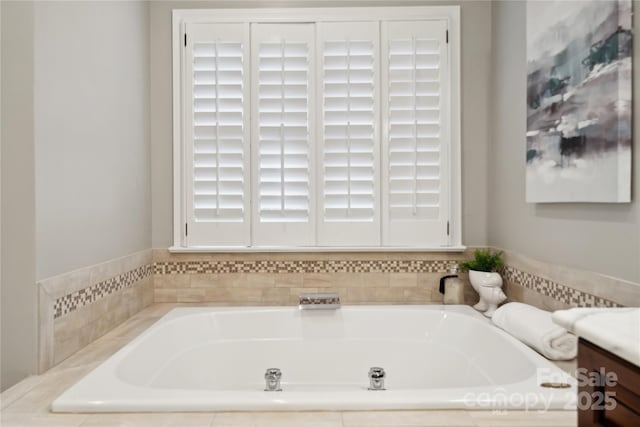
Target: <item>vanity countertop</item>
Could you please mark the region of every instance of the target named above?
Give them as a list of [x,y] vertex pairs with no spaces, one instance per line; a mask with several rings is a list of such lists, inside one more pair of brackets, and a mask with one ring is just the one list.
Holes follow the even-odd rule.
[[565,310],[560,310],[553,313],[552,318],[555,323],[565,328],[576,335],[583,338],[612,353],[640,367],[640,308],[573,308]]

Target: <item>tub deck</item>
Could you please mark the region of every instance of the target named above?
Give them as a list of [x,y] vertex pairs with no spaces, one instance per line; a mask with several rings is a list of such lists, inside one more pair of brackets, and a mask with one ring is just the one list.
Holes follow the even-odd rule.
[[[495,425],[524,426],[575,426],[577,422],[576,411],[527,412],[511,410],[502,412],[453,410],[346,412],[272,412],[268,413],[252,412],[152,413],[102,414],[55,414],[50,412],[50,403],[65,390],[137,336],[173,308],[191,306],[187,304],[155,304],[139,313],[121,325],[44,374],[28,378],[1,394],[1,425],[5,427],[14,426],[168,426],[272,426],[285,427],[314,426],[331,427],[382,426],[394,427],[427,425],[450,426],[491,426]],[[574,363],[563,363],[559,365],[569,371],[576,368]]]

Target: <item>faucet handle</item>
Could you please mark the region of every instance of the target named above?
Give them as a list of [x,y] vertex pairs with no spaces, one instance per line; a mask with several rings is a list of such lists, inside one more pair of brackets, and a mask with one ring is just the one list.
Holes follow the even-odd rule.
[[277,368],[268,368],[265,373],[264,378],[265,378],[266,386],[265,391],[282,391],[280,386],[280,382],[282,375],[281,370]]

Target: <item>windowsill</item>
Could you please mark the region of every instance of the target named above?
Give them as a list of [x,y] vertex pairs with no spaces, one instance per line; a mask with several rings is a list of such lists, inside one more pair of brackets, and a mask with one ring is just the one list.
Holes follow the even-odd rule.
[[170,253],[249,253],[272,252],[350,252],[429,252],[433,253],[444,252],[464,252],[467,246],[461,245],[456,246],[426,247],[364,247],[279,247],[275,246],[271,247],[267,246],[257,247],[239,247],[235,246],[229,247],[208,247],[204,246],[196,247],[186,247],[172,246],[168,248]]

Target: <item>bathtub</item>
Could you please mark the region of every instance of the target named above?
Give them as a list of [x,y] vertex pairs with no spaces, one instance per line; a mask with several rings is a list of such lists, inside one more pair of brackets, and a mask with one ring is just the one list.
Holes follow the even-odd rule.
[[[511,409],[575,409],[576,381],[559,368],[501,330],[469,306],[345,306],[336,310],[301,310],[296,307],[176,308],[66,391],[51,404],[53,412],[133,412],[274,410]],[[369,391],[368,370],[375,366],[386,370],[385,391]],[[282,391],[264,391],[266,368],[280,368]],[[540,387],[543,382],[567,383],[570,387],[562,389]]]

